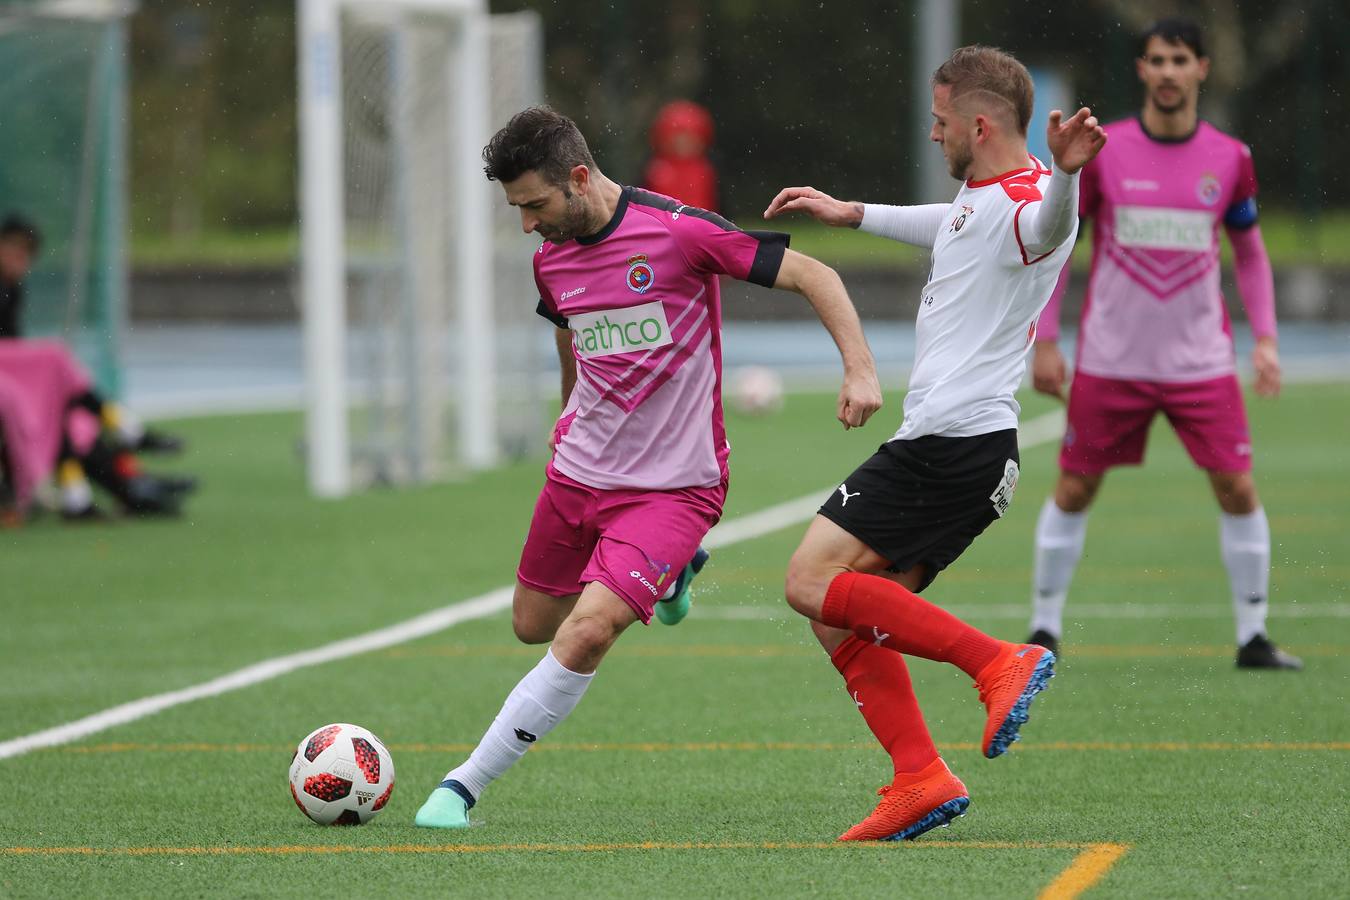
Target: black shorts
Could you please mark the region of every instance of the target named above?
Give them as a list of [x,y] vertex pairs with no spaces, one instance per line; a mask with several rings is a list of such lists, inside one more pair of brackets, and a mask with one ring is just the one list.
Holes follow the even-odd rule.
[[942,570],[955,561],[987,526],[1005,513],[1012,498],[1019,472],[1019,455],[1015,428],[971,437],[928,436],[887,442],[843,481],[818,511],[890,561],[889,571],[904,572],[922,563],[926,573],[919,590],[926,588]]

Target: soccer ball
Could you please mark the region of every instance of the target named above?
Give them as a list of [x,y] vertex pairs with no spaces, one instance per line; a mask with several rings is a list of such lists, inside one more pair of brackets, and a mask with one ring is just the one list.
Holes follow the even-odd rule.
[[739,369],[733,374],[731,395],[734,408],[742,414],[750,416],[763,416],[778,412],[783,406],[783,384],[781,376],[772,369],[760,366],[751,366]]
[[316,823],[327,825],[360,825],[372,819],[388,802],[394,786],[395,773],[391,755],[382,742],[368,730],[351,724],[339,723],[319,728],[304,738],[297,747],[290,768],[289,776],[292,796],[302,812]]

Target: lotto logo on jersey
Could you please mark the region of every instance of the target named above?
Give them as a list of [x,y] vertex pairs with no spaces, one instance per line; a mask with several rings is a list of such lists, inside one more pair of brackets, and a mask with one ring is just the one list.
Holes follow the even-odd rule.
[[654,301],[639,306],[571,315],[567,321],[573,332],[573,347],[578,357],[590,359],[659,348],[673,343],[662,302]]
[[1212,247],[1213,218],[1211,214],[1200,211],[1156,207],[1118,206],[1115,217],[1115,239],[1120,246],[1127,247],[1195,252],[1206,252]]

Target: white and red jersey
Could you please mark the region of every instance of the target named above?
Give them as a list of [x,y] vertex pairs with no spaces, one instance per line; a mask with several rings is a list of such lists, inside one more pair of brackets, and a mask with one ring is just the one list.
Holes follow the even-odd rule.
[[559,244],[544,243],[533,259],[540,314],[571,332],[578,379],[560,419],[553,465],[562,474],[595,489],[714,487],[726,480],[728,452],[721,402],[720,274],[772,287],[788,244],[787,234],[743,231],[716,215],[657,194],[625,186],[611,221],[598,233]]
[[[1077,346],[1077,369],[1097,377],[1165,382],[1201,381],[1233,374],[1235,365],[1230,323],[1221,295],[1219,228],[1245,229],[1254,225],[1257,185],[1250,152],[1246,145],[1202,121],[1191,135],[1182,139],[1152,138],[1134,117],[1104,126],[1110,137],[1105,147],[1083,171],[1079,211],[1094,220],[1092,265]],[[1245,297],[1257,336],[1274,333],[1273,300]],[[1058,335],[1058,295],[1041,323],[1042,340]]]
[[1066,208],[1053,211],[1064,239],[1036,251],[1028,227],[1036,223],[1035,233],[1049,233],[1051,222],[1040,222],[1041,207],[1053,173],[1032,156],[1029,166],[991,179],[965,182],[937,225],[930,274],[917,315],[915,360],[904,404],[904,419],[894,439],[911,439],[926,435],[973,436],[1016,427],[1020,406],[1013,396],[1025,374],[1025,359],[1035,337],[1037,319],[1049,299],[1059,272],[1071,252],[1077,225],[1072,204],[1074,177],[1055,173]]

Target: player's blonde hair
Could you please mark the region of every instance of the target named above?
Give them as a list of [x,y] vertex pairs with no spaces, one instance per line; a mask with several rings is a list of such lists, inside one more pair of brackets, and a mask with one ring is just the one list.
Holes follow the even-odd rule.
[[971,45],[957,49],[935,72],[932,78],[933,86],[944,85],[950,87],[952,102],[964,97],[989,101],[1011,113],[1019,134],[1026,135],[1033,108],[1034,90],[1032,79],[1027,69],[1012,55],[998,48],[980,45]]

